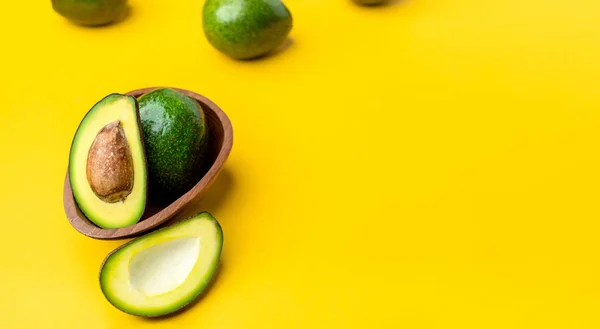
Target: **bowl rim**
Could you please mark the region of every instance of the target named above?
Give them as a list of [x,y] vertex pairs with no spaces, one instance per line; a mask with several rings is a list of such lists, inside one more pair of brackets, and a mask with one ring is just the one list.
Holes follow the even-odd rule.
[[209,108],[218,118],[223,129],[223,142],[215,160],[208,170],[193,187],[181,196],[151,216],[139,222],[123,228],[100,228],[86,218],[75,202],[70,183],[68,167],[64,183],[63,196],[63,206],[70,225],[82,234],[92,238],[106,240],[131,238],[157,228],[169,221],[189,204],[201,196],[209,188],[220,173],[231,152],[233,144],[233,130],[231,122],[226,113],[217,105],[205,96],[189,90],[173,87],[161,86],[136,89],[122,94],[137,97],[156,89],[165,88],[172,89],[191,97],[202,104],[202,108]]

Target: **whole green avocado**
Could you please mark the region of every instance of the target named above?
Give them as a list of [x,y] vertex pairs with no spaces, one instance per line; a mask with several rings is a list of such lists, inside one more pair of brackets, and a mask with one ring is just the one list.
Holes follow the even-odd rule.
[[205,115],[199,103],[190,97],[170,88],[160,88],[138,97],[140,117],[148,167],[149,196],[152,201],[159,204],[164,204],[172,201],[184,194],[199,180],[208,141],[208,128]]
[[203,27],[205,35],[210,44],[223,53],[237,59],[249,59],[259,57],[272,51],[282,43],[290,32],[293,26],[293,19],[291,13],[281,0],[206,0],[203,9]]
[[114,22],[123,16],[127,9],[127,0],[52,0],[52,4],[53,10],[62,16],[75,23],[80,25],[93,26],[105,25]]

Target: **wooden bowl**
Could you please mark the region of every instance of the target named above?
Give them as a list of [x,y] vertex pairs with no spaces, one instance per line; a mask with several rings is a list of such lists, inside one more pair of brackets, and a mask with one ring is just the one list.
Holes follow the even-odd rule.
[[[89,237],[99,239],[123,239],[138,236],[163,224],[175,216],[189,204],[197,201],[216,179],[231,151],[233,139],[232,125],[226,114],[215,104],[205,97],[193,92],[176,88],[172,88],[197,100],[201,105],[205,113],[210,135],[210,144],[207,151],[209,162],[205,163],[202,169],[203,174],[199,181],[187,192],[165,207],[157,207],[148,200],[146,210],[141,220],[134,224],[126,227],[107,229],[98,227],[84,216],[75,202],[70,183],[68,169],[64,185],[63,198],[64,208],[70,224],[79,232]],[[135,90],[125,94],[137,97],[159,87],[152,87]]]

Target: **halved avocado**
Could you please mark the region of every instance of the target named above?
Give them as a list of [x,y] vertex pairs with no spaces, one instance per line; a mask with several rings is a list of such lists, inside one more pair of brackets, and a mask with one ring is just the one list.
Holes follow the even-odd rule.
[[197,298],[206,288],[214,274],[220,258],[223,242],[223,232],[218,222],[211,214],[203,212],[171,226],[163,228],[133,240],[117,249],[107,256],[101,267],[99,279],[102,292],[109,302],[118,309],[129,314],[146,317],[163,316],[179,310]]
[[90,109],[81,122],[72,141],[69,160],[69,176],[74,198],[81,211],[90,221],[103,228],[120,228],[134,224],[140,220],[145,211],[147,202],[147,165],[137,101],[134,97],[114,93],[103,98]]

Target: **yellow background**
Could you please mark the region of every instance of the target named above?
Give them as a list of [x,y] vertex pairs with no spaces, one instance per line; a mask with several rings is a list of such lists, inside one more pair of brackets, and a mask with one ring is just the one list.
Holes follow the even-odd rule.
[[[2,207],[0,234],[0,328],[490,328],[598,328],[600,300],[600,202],[600,5],[594,0],[501,0],[408,0],[379,8],[362,8],[346,0],[286,0],[294,18],[291,47],[271,57],[251,62],[236,62],[215,51],[204,39],[201,24],[202,1],[131,0],[132,16],[115,26],[91,29],[73,26],[52,11],[49,1],[10,1],[3,3],[0,18],[1,44],[0,63],[0,203]],[[103,298],[96,279],[102,259],[125,241],[98,241],[84,237],[71,228],[63,212],[61,195],[71,139],[81,118],[92,105],[108,93],[160,85],[187,88],[208,96],[223,108],[233,121],[235,144],[223,174],[201,203],[187,211],[210,210],[222,224],[225,236],[222,269],[212,290],[198,303],[178,316],[148,321],[119,312]]]

